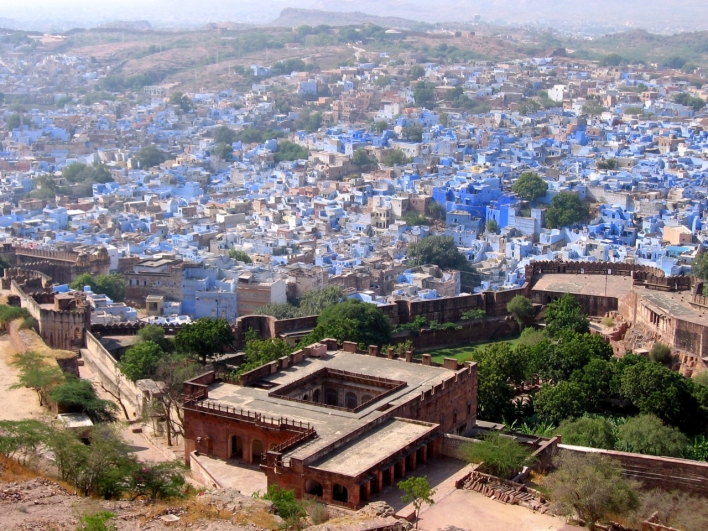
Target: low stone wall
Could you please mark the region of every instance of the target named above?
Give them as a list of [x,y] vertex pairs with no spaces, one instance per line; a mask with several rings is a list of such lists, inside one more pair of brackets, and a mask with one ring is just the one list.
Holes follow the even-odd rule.
[[119,396],[129,404],[134,409],[136,418],[141,414],[143,405],[143,394],[136,386],[121,373],[117,365],[117,362],[98,340],[89,332],[86,333],[86,348],[80,350],[85,363],[99,379],[104,386],[111,392]]
[[520,332],[518,324],[512,318],[492,318],[483,320],[463,321],[456,323],[461,329],[439,329],[435,330],[427,329],[416,331],[399,332],[394,337],[394,343],[402,343],[408,340],[412,341],[415,348],[418,352],[430,349],[441,348],[508,337],[516,335]]
[[214,476],[210,473],[206,467],[200,462],[198,452],[191,452],[189,462],[190,469],[194,478],[208,488],[219,489],[224,488],[223,484]]
[[62,371],[70,373],[78,377],[79,376],[78,365],[78,356],[74,352],[63,350],[49,348],[33,328],[20,328],[23,320],[15,320],[6,326],[13,348],[19,353],[23,353],[31,351],[36,352],[50,359],[54,359]]
[[708,496],[708,463],[674,458],[652,456],[622,452],[559,444],[559,450],[582,454],[599,453],[606,455],[619,462],[623,468],[625,476],[638,481],[648,488],[659,488],[663,490],[677,490],[699,496]]
[[440,454],[444,456],[459,460],[466,461],[464,449],[465,446],[476,441],[477,440],[450,434],[443,434],[442,439],[442,443],[440,446]]

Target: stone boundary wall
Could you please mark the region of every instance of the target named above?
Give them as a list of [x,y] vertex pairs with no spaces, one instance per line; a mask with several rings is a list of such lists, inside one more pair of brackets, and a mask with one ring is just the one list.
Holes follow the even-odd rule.
[[658,488],[664,490],[676,490],[703,497],[708,496],[708,463],[675,458],[653,456],[583,447],[559,444],[558,448],[563,451],[575,452],[580,454],[599,453],[606,455],[618,461],[622,466],[625,476],[638,481],[648,488]]
[[20,328],[22,320],[16,320],[6,325],[10,340],[15,350],[20,353],[31,351],[39,353],[43,355],[47,358],[55,360],[60,369],[78,377],[79,373],[76,353],[69,351],[49,348],[33,328]]
[[130,404],[138,416],[142,412],[143,402],[143,395],[136,385],[125,377],[120,371],[116,361],[95,336],[88,331],[86,334],[86,348],[81,350],[82,357],[87,366],[89,366],[104,386]]
[[445,433],[442,437],[442,443],[440,446],[440,454],[444,456],[462,461],[466,461],[465,452],[463,451],[463,447],[468,444],[477,441],[476,439],[472,439],[452,434]]
[[208,488],[219,489],[224,488],[224,485],[214,476],[207,469],[200,461],[198,452],[195,451],[190,453],[189,464],[190,470],[197,480]]

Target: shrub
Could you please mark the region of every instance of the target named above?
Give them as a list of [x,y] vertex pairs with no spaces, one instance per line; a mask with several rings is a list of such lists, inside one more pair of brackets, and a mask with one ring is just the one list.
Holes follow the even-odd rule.
[[507,477],[513,472],[519,471],[524,466],[531,466],[534,462],[531,450],[520,444],[512,437],[495,432],[491,432],[484,435],[480,442],[470,443],[464,447],[466,459],[472,463],[484,463],[491,474],[501,477]]
[[662,343],[657,342],[653,345],[651,350],[649,354],[650,360],[656,362],[666,364],[670,362],[672,358],[672,355],[670,347]]
[[602,325],[609,328],[610,327],[614,327],[615,323],[614,319],[613,319],[610,317],[606,317],[602,319]]
[[463,313],[461,317],[462,320],[474,320],[483,319],[487,317],[485,310],[479,309],[474,310],[470,310]]
[[684,453],[688,443],[687,438],[678,429],[664,425],[658,417],[647,414],[632,418],[617,429],[617,449],[650,455],[678,457]]
[[27,309],[23,308],[10,306],[6,305],[0,305],[0,325],[4,325],[17,319],[31,317]]
[[601,417],[595,418],[583,417],[575,420],[564,420],[557,429],[557,433],[562,436],[562,442],[569,445],[584,446],[612,450],[615,446],[615,439],[613,425],[607,420]]
[[303,502],[296,499],[295,494],[293,490],[283,489],[274,484],[267,487],[267,492],[259,497],[271,501],[278,515],[287,521],[298,520],[304,517],[306,513]]
[[310,519],[314,525],[319,525],[324,523],[329,520],[329,514],[328,510],[326,506],[320,503],[314,503],[312,509],[310,513]]

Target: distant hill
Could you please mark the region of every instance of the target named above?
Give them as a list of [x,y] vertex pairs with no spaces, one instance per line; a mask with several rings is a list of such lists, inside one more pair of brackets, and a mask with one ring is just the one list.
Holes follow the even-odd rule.
[[695,62],[703,65],[708,64],[708,31],[687,32],[670,35],[663,35],[655,34],[642,30],[633,30],[624,32],[610,34],[591,41],[585,41],[579,44],[578,48],[588,50],[598,54],[616,53],[627,59],[634,60],[640,60],[659,63],[671,57],[679,57],[688,62]]
[[431,25],[422,22],[393,16],[377,16],[357,11],[353,12],[332,12],[320,10],[287,8],[282,10],[279,17],[270,24],[274,26],[294,27],[306,24],[312,26],[320,25],[339,26],[359,25],[369,23],[392,28],[423,29]]

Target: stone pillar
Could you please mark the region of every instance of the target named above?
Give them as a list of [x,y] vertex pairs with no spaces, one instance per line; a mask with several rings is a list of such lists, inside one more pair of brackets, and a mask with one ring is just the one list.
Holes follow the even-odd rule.
[[379,494],[383,491],[384,485],[383,486],[384,473],[381,471],[376,471],[376,490]]
[[404,457],[399,463],[400,469],[400,473],[401,479],[405,479],[406,475],[406,458]]
[[415,471],[417,467],[417,458],[415,450],[414,452],[410,454],[408,458],[409,460],[409,466],[410,470]]
[[246,436],[242,437],[242,458],[245,464],[253,464],[252,457],[251,438]]
[[428,459],[427,452],[427,444],[420,449],[421,455],[421,463],[423,464],[427,464],[427,457]]
[[422,357],[422,365],[425,365],[430,366],[431,364],[431,355],[429,354],[423,354]]
[[367,502],[370,500],[371,496],[371,481],[367,481],[362,485],[363,489],[363,495],[361,500],[360,500],[363,504],[363,502]]
[[390,485],[393,486],[395,485],[395,465],[389,468],[388,473],[389,473]]
[[361,502],[360,497],[360,489],[359,485],[353,484],[347,486],[348,496],[348,504],[350,504],[354,507],[358,508]]
[[411,363],[413,360],[413,352],[411,351],[406,351],[405,354],[405,361],[409,363]]

